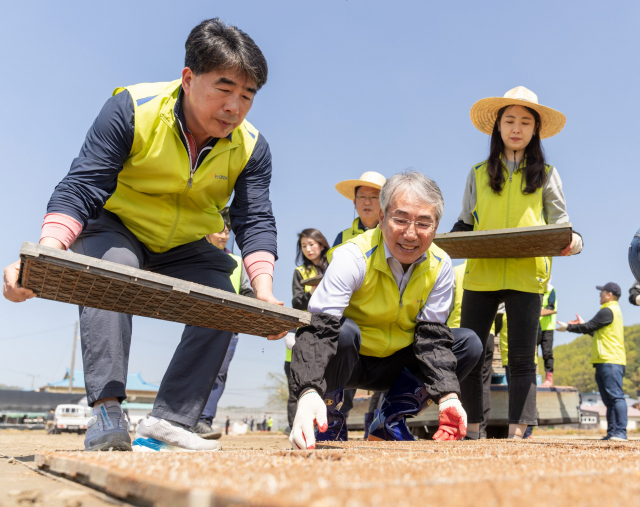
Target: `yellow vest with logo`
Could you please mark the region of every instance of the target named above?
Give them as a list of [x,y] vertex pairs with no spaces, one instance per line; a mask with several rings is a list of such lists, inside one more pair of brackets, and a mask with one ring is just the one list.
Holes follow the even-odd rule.
[[[474,221],[474,231],[546,225],[543,213],[542,187],[531,194],[525,194],[521,191],[526,187],[524,173],[525,161],[523,161],[510,178],[508,169],[502,164],[507,179],[500,194],[495,194],[489,185],[489,177],[487,173],[487,161],[474,166],[477,195],[477,202],[473,211]],[[468,267],[464,282],[464,289],[478,291],[493,291],[508,289],[541,294],[545,292],[551,269],[551,258],[538,257],[534,258],[478,259],[468,259]],[[552,166],[546,165],[547,174]]]
[[233,131],[231,137],[219,139],[195,173],[190,188],[189,183],[191,169],[188,151],[180,137],[180,127],[174,115],[174,107],[178,97],[181,81],[146,83],[115,89],[114,95],[128,89],[133,100],[135,115],[135,133],[131,151],[118,177],[117,188],[104,207],[118,216],[126,227],[146,246],[153,252],[164,252],[172,248],[202,239],[205,235],[223,230],[224,222],[218,211],[228,203],[238,177],[248,162],[257,141],[258,131],[246,121]]
[[[542,331],[555,330],[556,325],[556,321],[557,315],[553,313],[552,315],[542,316],[540,318],[540,326]],[[549,298],[552,291],[549,291],[544,293],[543,301],[542,305],[542,309],[545,309],[548,304]],[[558,308],[557,291],[556,292],[555,311],[557,312]]]
[[[312,266],[308,268],[304,264],[294,269],[300,273],[302,277],[302,281],[317,276],[317,272],[315,266]],[[286,357],[285,362],[291,362],[292,354],[292,350],[286,348]],[[307,294],[311,291],[312,287],[310,286],[304,286],[304,290]]]
[[601,308],[609,308],[613,314],[613,322],[595,332],[592,340],[591,359],[592,364],[609,363],[622,365],[626,365],[626,356],[624,342],[624,327],[622,314],[619,306],[618,301],[611,301],[602,305]]
[[[361,287],[353,293],[348,306],[342,316],[352,319],[359,327],[361,332],[361,342],[360,355],[376,357],[387,357],[413,343],[417,316],[427,300],[443,264],[444,252],[434,244],[428,249],[425,260],[415,267],[401,299],[397,284],[387,263],[381,230],[377,227],[349,240],[359,248],[366,260],[366,274]],[[333,250],[327,255],[331,258]]]
[[456,285],[455,284],[454,306],[448,318],[447,322],[448,328],[459,328],[461,319],[461,306],[464,289],[463,288],[464,275],[467,261],[466,261],[454,268],[454,273]]
[[232,273],[230,277],[230,280],[236,293],[239,294],[241,287],[242,259],[238,256],[230,253],[229,255],[237,262],[237,266]]

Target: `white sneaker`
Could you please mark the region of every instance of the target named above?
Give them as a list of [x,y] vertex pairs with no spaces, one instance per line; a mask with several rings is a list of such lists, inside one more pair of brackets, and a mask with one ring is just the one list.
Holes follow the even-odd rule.
[[212,451],[221,450],[222,447],[220,443],[216,441],[205,440],[177,423],[167,420],[147,417],[140,422],[137,429],[134,441],[132,445],[134,452],[193,451]]

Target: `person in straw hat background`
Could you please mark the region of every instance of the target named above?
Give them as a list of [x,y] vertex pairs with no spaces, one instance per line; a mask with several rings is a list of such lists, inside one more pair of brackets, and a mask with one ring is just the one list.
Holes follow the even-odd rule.
[[[463,209],[451,232],[535,226],[569,222],[561,180],[556,168],[546,163],[541,140],[559,134],[567,120],[562,113],[538,103],[537,95],[520,85],[503,96],[483,99],[473,105],[470,114],[474,126],[491,137],[489,158],[471,168],[464,190]],[[475,331],[481,339],[486,354],[488,337],[499,305],[504,302],[508,316],[508,360],[510,369],[509,398],[509,438],[521,438],[528,425],[537,425],[536,398],[536,367],[534,359],[542,300],[551,272],[551,257],[509,259],[468,259],[463,285],[464,289],[461,314],[461,327]],[[483,415],[482,357],[473,370],[461,383],[461,400],[468,414],[468,438],[478,438]],[[574,255],[582,250],[582,237],[576,233],[561,255]]]
[[333,244],[334,247],[370,229],[375,228],[378,224],[380,206],[378,202],[380,191],[386,180],[385,176],[373,171],[369,171],[362,174],[360,179],[342,181],[335,185],[339,193],[353,202],[357,213],[358,217],[353,220],[351,226],[338,234]]

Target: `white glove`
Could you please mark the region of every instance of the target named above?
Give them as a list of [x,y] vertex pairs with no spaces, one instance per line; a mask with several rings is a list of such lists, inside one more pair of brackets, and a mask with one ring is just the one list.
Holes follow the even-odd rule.
[[295,333],[291,332],[290,332],[284,337],[286,348],[291,351],[295,343]]
[[327,411],[324,401],[317,391],[313,390],[309,390],[301,396],[298,402],[297,409],[291,433],[289,439],[293,449],[315,449],[314,421],[317,424],[320,432],[328,430]]
[[567,331],[568,325],[567,323],[559,321],[556,322],[557,326],[556,331],[563,332]]

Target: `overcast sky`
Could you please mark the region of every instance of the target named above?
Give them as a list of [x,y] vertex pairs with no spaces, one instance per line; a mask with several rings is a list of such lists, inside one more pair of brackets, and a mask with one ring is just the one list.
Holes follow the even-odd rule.
[[[330,241],[353,219],[353,205],[334,189],[335,183],[373,169],[387,176],[412,167],[438,181],[447,204],[439,232],[448,232],[458,216],[465,179],[471,166],[487,157],[489,137],[475,130],[468,117],[472,103],[522,85],[534,90],[543,104],[564,112],[568,121],[562,133],[544,142],[548,162],[556,166],[563,181],[571,222],[584,238],[585,248],[580,256],[553,260],[553,281],[559,297],[559,319],[570,320],[576,312],[589,319],[600,306],[595,285],[614,281],[623,287],[622,308],[626,324],[640,323],[640,309],[628,304],[626,292],[633,280],[627,262],[628,245],[639,226],[637,156],[639,2],[576,2],[449,2],[348,0],[215,2],[192,0],[186,8],[174,2],[16,2],[4,4],[0,25],[0,45],[4,119],[0,125],[3,189],[0,205],[2,218],[1,266],[16,260],[22,241],[36,241],[50,194],[69,167],[98,111],[115,87],[143,82],[168,81],[179,77],[183,64],[184,42],[191,28],[204,19],[217,16],[251,34],[269,62],[269,77],[248,118],[269,142],[273,157],[272,201],[278,227],[279,260],[275,271],[275,295],[290,305],[296,233],[307,227],[318,227]],[[36,387],[60,379],[69,363],[76,307],[37,299],[18,305],[0,300],[0,383],[31,387],[33,374]],[[242,336],[221,405],[262,405],[266,373],[283,371],[284,343]],[[130,369],[150,381],[160,381],[180,336],[182,326],[135,317]],[[556,333],[556,344],[572,340],[576,335]]]

